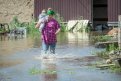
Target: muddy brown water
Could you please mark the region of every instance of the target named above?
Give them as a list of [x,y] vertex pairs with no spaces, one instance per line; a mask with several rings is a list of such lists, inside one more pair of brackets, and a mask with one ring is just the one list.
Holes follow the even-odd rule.
[[[93,46],[89,39],[91,35],[92,34],[86,33],[62,33],[58,35],[58,41],[56,51],[56,59],[40,59],[41,57],[41,42],[39,37],[38,37],[35,39],[30,37],[17,39],[14,39],[14,37],[8,39],[8,37],[7,36],[3,36],[1,37],[0,46],[0,81],[121,81],[121,75],[119,74],[112,73],[106,70],[102,70],[92,67],[92,64],[95,63],[103,59],[101,59],[91,54],[94,53],[94,52],[103,50],[105,49],[98,49]],[[32,75],[31,71],[34,67],[34,71],[39,71],[33,74]],[[44,71],[49,71],[47,72],[42,72]],[[51,71],[53,72],[48,72]]]

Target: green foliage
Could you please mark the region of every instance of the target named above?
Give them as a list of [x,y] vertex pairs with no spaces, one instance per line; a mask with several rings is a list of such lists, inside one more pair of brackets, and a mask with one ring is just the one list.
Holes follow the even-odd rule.
[[88,25],[85,29],[85,32],[90,32],[91,31],[91,27],[89,26]]
[[[78,25],[80,28],[81,25],[81,28],[79,30],[79,32],[90,32],[91,28],[89,25],[85,26],[84,26],[82,22],[78,21]],[[78,20],[84,20],[83,16],[80,16]]]
[[29,23],[27,27],[28,31],[28,34],[32,37],[36,38],[40,37],[40,33],[38,28],[37,30],[35,27],[35,20],[34,19],[30,22]]
[[64,22],[64,18],[59,15],[61,14],[56,13],[55,18],[59,23],[61,26],[61,31],[64,32],[66,31],[66,27],[65,23],[62,22]]
[[97,42],[105,42],[111,40],[111,37],[106,35],[100,35],[102,36],[98,35],[100,36],[93,36],[91,39],[92,41]]
[[115,66],[110,66],[109,69],[111,72],[116,73],[121,73],[121,67],[117,66],[113,65]]
[[106,46],[106,51],[118,50],[119,46],[118,48],[118,45],[117,45],[113,43],[114,44],[110,44]]
[[[97,52],[95,54],[100,57],[104,59],[108,59],[109,57],[109,52],[113,50],[118,50],[118,47],[113,44],[109,44],[109,46],[105,48],[107,49],[105,51]],[[111,72],[120,73],[121,73],[121,67],[114,65],[110,66],[109,66],[105,69],[109,69]]]
[[0,33],[4,33],[6,31],[2,28],[0,28]]
[[38,69],[34,67],[30,69],[29,72],[29,73],[33,75],[42,74],[56,74],[58,72],[54,70],[44,69],[45,70]]
[[109,58],[109,52],[113,50],[118,50],[118,47],[114,44],[108,44],[110,45],[106,46],[106,50],[100,52],[96,52],[95,54],[100,57],[105,59]]
[[31,37],[38,38],[36,37],[40,36],[40,34],[39,30],[35,28],[35,20],[34,19],[32,20],[28,23],[21,22],[19,21],[17,16],[16,15],[10,23],[10,30],[12,30],[18,27],[26,27],[27,28],[27,32]]
[[21,25],[20,21],[19,21],[17,16],[14,16],[12,21],[10,23],[10,30],[14,29],[18,27],[21,27]]
[[106,59],[109,58],[109,55],[107,51],[103,51],[99,52],[94,53],[99,57]]

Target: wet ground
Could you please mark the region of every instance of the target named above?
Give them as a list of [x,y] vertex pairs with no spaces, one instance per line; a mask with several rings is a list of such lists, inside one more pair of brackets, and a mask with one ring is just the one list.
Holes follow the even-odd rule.
[[105,70],[101,70],[92,66],[95,63],[103,59],[101,59],[91,54],[94,53],[94,52],[104,50],[102,49],[98,49],[94,48],[92,43],[89,41],[90,35],[91,34],[85,33],[63,33],[59,35],[58,36],[58,42],[57,46],[56,53],[53,58],[45,59],[41,59],[41,46],[40,39],[39,37],[35,39],[29,37],[21,39],[16,39],[12,38],[8,39],[7,37],[2,37],[0,43],[0,81],[121,81],[121,75],[119,74],[112,73],[109,71]]

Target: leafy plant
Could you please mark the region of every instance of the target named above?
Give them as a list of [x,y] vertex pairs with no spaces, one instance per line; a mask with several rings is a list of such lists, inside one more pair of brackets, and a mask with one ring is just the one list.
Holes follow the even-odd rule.
[[[80,28],[80,26],[82,27],[78,30],[81,32],[89,32],[91,30],[89,25],[85,26],[84,27],[84,23],[79,21],[78,21],[78,25]],[[83,16],[80,16],[78,20],[82,20],[84,20]]]
[[118,45],[117,45],[113,43],[106,46],[106,51],[118,50]]
[[35,28],[35,20],[33,20],[35,19],[31,20],[31,23],[30,21],[27,27],[28,31],[28,34],[32,37],[36,38],[40,36],[40,34],[39,30]]
[[64,18],[59,15],[61,14],[56,13],[55,18],[59,23],[61,26],[61,31],[64,32],[66,31],[66,26],[64,22]]
[[34,67],[30,69],[29,72],[29,73],[33,75],[42,74],[56,74],[58,72],[55,70],[44,69],[42,70],[43,69],[38,69]]
[[110,66],[109,69],[111,72],[117,73],[121,73],[121,67],[117,66],[113,65],[115,66]]
[[109,55],[107,51],[103,51],[99,52],[94,53],[99,57],[106,59],[109,58]]
[[4,33],[6,31],[2,28],[0,28],[0,33]]
[[105,42],[112,39],[110,38],[112,37],[105,35],[100,35],[102,36],[98,35],[100,36],[95,36],[91,37],[91,40],[95,42]]
[[14,16],[12,21],[10,23],[10,30],[14,29],[18,27],[21,27],[21,25],[20,21],[19,21],[17,16]]

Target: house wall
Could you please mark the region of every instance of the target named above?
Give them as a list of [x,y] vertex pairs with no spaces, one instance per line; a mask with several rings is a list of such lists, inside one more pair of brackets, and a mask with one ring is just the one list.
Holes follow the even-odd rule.
[[74,20],[80,19],[80,18],[82,15],[84,19],[92,20],[91,19],[91,0],[35,0],[34,5],[35,3],[34,10],[34,14],[35,18],[38,18],[39,14],[40,14],[42,9],[47,9],[49,7],[53,8],[53,10],[54,10],[58,13],[63,17],[65,21],[72,20],[76,19]]
[[118,20],[118,15],[120,15],[121,13],[121,0],[108,0],[108,22],[117,22]]
[[[92,19],[92,15],[91,14],[93,11],[91,7],[92,5],[92,0],[0,0],[0,23],[8,23],[12,20],[14,16],[18,16],[19,20],[23,22],[29,22],[32,18],[33,13],[34,15],[35,16],[33,17],[38,18],[39,13],[40,15],[41,10],[45,8],[46,10],[49,7],[51,7],[62,16],[65,20],[66,21],[74,19],[79,19],[82,15],[84,19],[88,19],[90,20]],[[121,15],[121,0],[108,0],[108,22],[117,22],[118,20],[118,15]],[[105,0],[99,0],[95,0],[98,4],[99,2],[100,1],[100,3],[105,4]],[[96,17],[99,15],[93,15]],[[101,17],[104,17],[102,14]],[[102,9],[101,9],[102,11],[104,10]]]

